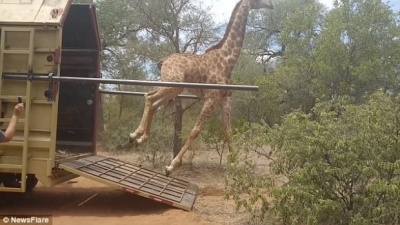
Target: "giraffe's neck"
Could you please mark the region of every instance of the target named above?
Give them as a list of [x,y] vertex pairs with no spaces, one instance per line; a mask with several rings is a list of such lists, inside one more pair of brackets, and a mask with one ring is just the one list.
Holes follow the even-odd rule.
[[226,32],[226,39],[221,46],[221,50],[228,52],[226,58],[227,58],[230,66],[230,70],[233,69],[240,55],[243,44],[249,12],[250,12],[250,5],[249,1],[245,0],[241,1],[236,13],[232,18],[233,19],[231,28]]
[[228,60],[229,66],[229,70],[232,71],[235,66],[238,59],[239,59],[240,53],[242,49],[244,38],[246,32],[247,18],[250,12],[250,4],[248,0],[241,0],[237,5],[233,11],[232,15],[227,28],[223,39],[216,45],[210,48],[208,51],[215,49],[220,49],[223,53],[223,57]]
[[229,22],[227,26],[223,37],[218,43],[211,47],[206,50],[206,54],[208,52],[216,49],[220,49],[226,41],[228,37],[230,31],[232,27],[235,17],[242,2],[242,0],[240,0],[235,6],[231,14],[231,16]]

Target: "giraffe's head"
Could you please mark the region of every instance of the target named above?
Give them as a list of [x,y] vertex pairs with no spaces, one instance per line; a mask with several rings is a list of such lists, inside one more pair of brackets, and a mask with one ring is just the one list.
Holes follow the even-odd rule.
[[274,7],[272,3],[272,2],[265,0],[249,0],[251,8],[252,9],[261,9],[263,8],[274,9]]

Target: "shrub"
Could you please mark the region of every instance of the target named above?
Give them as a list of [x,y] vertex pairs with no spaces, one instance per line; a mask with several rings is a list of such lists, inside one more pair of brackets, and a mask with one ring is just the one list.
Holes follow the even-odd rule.
[[[368,103],[361,105],[352,105],[345,102],[324,102],[317,104],[310,114],[295,112],[285,117],[282,125],[256,132],[256,138],[248,135],[259,128],[253,128],[245,133],[238,134],[237,141],[247,140],[247,144],[237,143],[239,147],[247,147],[247,151],[237,151],[230,156],[228,166],[227,195],[235,200],[239,207],[243,206],[259,220],[265,221],[267,215],[275,215],[282,224],[333,224],[337,225],[400,224],[400,98],[392,99],[381,93],[374,94]],[[270,144],[273,156],[269,172],[254,171],[254,159],[248,157],[248,152],[258,151],[263,142]],[[269,153],[264,151],[258,156],[269,157]],[[283,177],[284,182],[280,185],[275,181]]]

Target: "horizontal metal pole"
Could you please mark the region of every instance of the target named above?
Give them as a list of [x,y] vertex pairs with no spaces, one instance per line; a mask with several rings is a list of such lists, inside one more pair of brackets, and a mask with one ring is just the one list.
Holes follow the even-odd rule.
[[[91,83],[114,84],[128,85],[149,86],[176,87],[188,88],[203,89],[214,89],[229,90],[252,91],[259,91],[259,86],[238,85],[216,84],[191,83],[175,82],[151,81],[135,80],[113,79],[92,78],[74,77],[59,77],[55,76],[51,78],[55,81],[64,82],[80,82]],[[27,75],[7,74],[3,74],[3,79],[23,80],[27,80]],[[34,75],[30,77],[33,80],[44,81],[49,80],[49,76]]]
[[[139,92],[121,91],[116,91],[100,90],[99,93],[104,94],[108,94],[125,95],[142,96],[143,96],[147,93],[143,92]],[[200,99],[200,98],[194,95],[178,95],[177,97],[181,98],[190,99]]]

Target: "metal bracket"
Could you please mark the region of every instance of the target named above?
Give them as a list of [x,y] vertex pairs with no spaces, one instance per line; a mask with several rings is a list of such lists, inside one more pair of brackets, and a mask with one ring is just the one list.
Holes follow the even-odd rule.
[[53,73],[49,73],[48,77],[49,81],[49,89],[45,91],[44,96],[45,94],[45,96],[48,100],[49,101],[54,101],[55,99],[55,90],[56,92],[55,87],[56,89],[55,84],[56,83],[53,78],[54,74]]
[[29,70],[27,77],[28,81],[32,82],[33,80],[34,75],[33,74],[32,70]]

